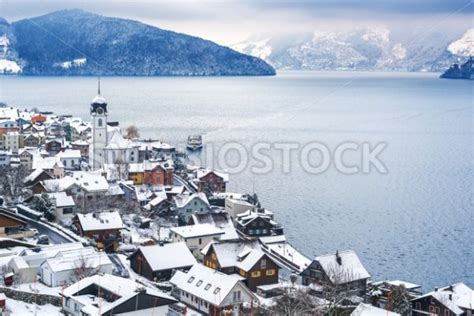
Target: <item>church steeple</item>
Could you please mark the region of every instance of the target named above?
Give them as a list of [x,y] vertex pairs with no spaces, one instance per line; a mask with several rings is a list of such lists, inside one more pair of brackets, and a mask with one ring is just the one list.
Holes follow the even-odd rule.
[[100,97],[101,92],[100,91],[100,75],[98,78],[98,94]]
[[91,105],[91,114],[106,114],[107,112],[107,103],[104,97],[101,96],[101,86],[100,77],[98,77],[97,86],[97,96],[92,100]]

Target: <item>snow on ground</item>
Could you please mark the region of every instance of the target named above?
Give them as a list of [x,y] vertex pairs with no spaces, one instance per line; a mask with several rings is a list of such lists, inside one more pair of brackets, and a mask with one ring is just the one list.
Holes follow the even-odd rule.
[[38,293],[60,297],[61,287],[50,287],[40,282],[34,282],[36,283],[31,283],[15,284],[10,287],[14,290],[32,293]]
[[0,73],[17,73],[21,72],[21,69],[19,65],[14,61],[9,60],[5,59],[0,59]]
[[62,68],[67,69],[74,67],[80,67],[86,64],[86,58],[78,58],[80,59],[75,59],[71,61],[66,61],[61,63],[57,63],[53,66],[58,66]]
[[29,304],[22,301],[13,300],[12,298],[7,298],[6,303],[6,308],[5,315],[20,316],[34,315],[43,316],[49,316],[62,315],[61,311],[60,313],[61,308],[54,306],[50,304],[44,305]]

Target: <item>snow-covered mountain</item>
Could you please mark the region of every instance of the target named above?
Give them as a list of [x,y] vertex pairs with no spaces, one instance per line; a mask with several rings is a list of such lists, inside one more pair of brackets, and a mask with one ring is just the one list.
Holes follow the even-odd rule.
[[14,47],[16,43],[16,38],[14,34],[13,30],[10,24],[5,20],[0,17],[0,74],[16,74],[22,72],[22,64]]
[[294,40],[282,39],[277,36],[260,39],[257,38],[231,46],[236,50],[262,58],[278,69],[313,70],[354,70],[419,71],[441,71],[447,69],[453,63],[461,62],[474,53],[473,39],[474,35],[474,29],[470,29],[463,36],[437,32],[406,35],[393,34],[387,26],[371,26],[348,31],[326,31],[318,30]]

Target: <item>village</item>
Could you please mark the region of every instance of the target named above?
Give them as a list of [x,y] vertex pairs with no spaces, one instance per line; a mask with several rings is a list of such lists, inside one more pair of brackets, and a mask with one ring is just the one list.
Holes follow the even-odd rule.
[[463,283],[447,284],[424,293],[420,284],[414,284],[407,280],[373,280],[354,250],[338,248],[310,259],[292,246],[284,234],[292,227],[282,227],[273,212],[260,203],[258,195],[252,192],[228,192],[229,175],[222,171],[187,164],[186,153],[163,141],[140,138],[138,128],[134,126],[125,127],[108,120],[109,107],[98,86],[98,93],[89,106],[84,104],[84,112],[90,114],[90,122],[72,116],[4,105],[0,109],[0,307],[4,315],[113,315],[352,315],[356,316],[387,315],[474,315],[474,291]]

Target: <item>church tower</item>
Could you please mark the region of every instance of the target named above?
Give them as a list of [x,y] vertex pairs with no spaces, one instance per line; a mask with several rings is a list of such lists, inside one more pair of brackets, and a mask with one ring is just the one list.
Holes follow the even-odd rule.
[[98,95],[92,100],[91,105],[90,112],[92,120],[92,141],[90,150],[89,161],[90,166],[92,170],[96,170],[102,168],[106,160],[105,154],[105,148],[107,145],[108,136],[107,138],[107,103],[105,99],[101,96],[100,87],[100,77],[98,80]]

